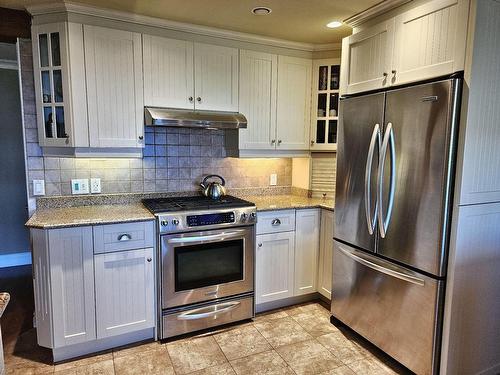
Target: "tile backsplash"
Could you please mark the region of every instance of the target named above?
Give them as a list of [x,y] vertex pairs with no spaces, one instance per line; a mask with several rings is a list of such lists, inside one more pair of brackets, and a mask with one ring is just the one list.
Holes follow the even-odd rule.
[[140,159],[119,159],[115,158],[101,159],[88,158],[44,157],[38,143],[33,76],[31,40],[22,40],[20,44],[22,89],[29,193],[32,198],[32,180],[44,178],[47,196],[71,195],[71,178],[101,178],[102,193],[157,192],[171,192],[196,191],[203,176],[207,174],[218,174],[224,177],[229,188],[268,187],[271,173],[277,173],[277,186],[292,186],[292,160],[287,158],[265,159],[240,159],[226,157],[224,131],[215,130],[160,128],[146,127],[144,157]]

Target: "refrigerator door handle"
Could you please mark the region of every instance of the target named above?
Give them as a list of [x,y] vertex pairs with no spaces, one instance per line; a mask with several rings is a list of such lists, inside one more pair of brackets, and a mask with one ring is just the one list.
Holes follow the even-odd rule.
[[[390,222],[392,215],[394,200],[396,180],[396,156],[394,134],[392,123],[388,122],[381,148],[380,154],[378,175],[377,182],[377,198],[379,207],[378,214],[379,230],[381,238],[385,238]],[[383,196],[384,170],[388,147],[390,147],[390,155],[391,161],[390,168],[390,187],[387,211],[384,218],[383,207]]]
[[422,286],[426,285],[424,280],[413,275],[408,273],[404,268],[397,266],[393,265],[389,268],[369,258],[365,255],[360,252],[347,249],[340,245],[338,245],[338,249],[345,255],[357,262],[361,264],[374,270],[399,279],[416,285]]
[[381,147],[380,128],[379,123],[375,124],[370,143],[368,153],[365,170],[365,189],[364,193],[365,209],[366,220],[369,234],[373,235],[375,228],[378,208],[378,204],[376,199],[375,205],[373,219],[371,213],[372,208],[371,195],[371,182],[372,178],[371,173],[373,161],[375,146],[377,142],[379,152]]

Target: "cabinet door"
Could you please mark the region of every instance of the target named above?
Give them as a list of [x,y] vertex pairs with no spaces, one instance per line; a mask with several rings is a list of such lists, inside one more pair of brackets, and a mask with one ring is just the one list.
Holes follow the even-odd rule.
[[141,35],[137,33],[92,26],[84,25],[85,62],[86,72],[90,147],[143,147],[143,106],[142,56]]
[[296,211],[295,253],[295,278],[294,295],[301,295],[316,292],[317,271],[319,247],[320,209],[305,209]]
[[144,105],[148,106],[178,108],[190,109],[194,108],[194,82],[193,59],[193,42],[187,41],[170,39],[147,35],[143,35],[144,90]]
[[332,261],[333,247],[333,236],[334,214],[332,211],[326,210],[322,210],[321,215],[320,240],[318,274],[318,292],[327,298],[331,300],[332,274],[332,269],[333,265]]
[[95,263],[96,316],[97,324],[97,338],[99,339],[131,332],[147,328],[154,327],[154,307],[155,301],[153,248],[131,250],[112,253],[97,254],[94,259]]
[[312,60],[307,59],[282,56],[278,56],[278,85],[277,108],[277,150],[309,150],[310,109],[311,99]]
[[270,54],[252,51],[240,50],[240,58],[239,81],[242,83],[239,88],[239,111],[246,117],[248,122],[247,129],[240,129],[240,149],[275,149],[276,137],[276,96],[277,74],[277,55]]
[[294,242],[295,232],[280,232],[282,233],[259,235],[256,237],[257,241],[256,256],[256,289],[255,291],[257,304],[273,301],[293,296],[294,290]]
[[194,48],[195,92],[195,108],[203,110],[229,111],[234,112],[238,112],[238,49],[220,46],[195,43]]
[[466,38],[468,1],[460,0],[440,0],[427,3],[395,17],[395,33],[396,37],[394,55],[394,65],[391,80],[397,84],[412,82],[450,74],[464,69]]
[[50,279],[52,306],[52,312],[54,348],[66,346],[90,341],[96,339],[95,316],[93,248],[92,241],[92,227],[76,227],[74,228],[54,229],[49,231],[48,239],[50,266]]
[[383,88],[391,84],[391,76],[392,57],[394,46],[394,19],[386,21],[343,39],[342,46],[341,77],[341,82],[340,93],[343,95]]

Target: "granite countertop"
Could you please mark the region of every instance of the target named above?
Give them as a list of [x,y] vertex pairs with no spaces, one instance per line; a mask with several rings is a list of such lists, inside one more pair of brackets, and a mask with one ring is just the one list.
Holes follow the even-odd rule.
[[243,198],[256,204],[257,211],[263,211],[287,209],[316,208],[322,208],[334,211],[334,199],[310,198],[291,194],[289,195],[254,196],[247,196]]
[[143,221],[154,220],[155,216],[139,202],[133,204],[111,205],[101,205],[81,206],[58,208],[37,209],[25,225],[30,228],[50,229],[53,228],[70,227],[88,225]]
[[0,293],[0,317],[2,316],[10,300],[10,296],[9,293],[8,293],[2,292],[4,293]]

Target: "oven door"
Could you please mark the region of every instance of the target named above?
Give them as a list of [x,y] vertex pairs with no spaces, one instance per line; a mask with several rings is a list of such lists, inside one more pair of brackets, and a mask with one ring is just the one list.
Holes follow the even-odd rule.
[[162,305],[163,309],[226,297],[253,291],[254,287],[254,227],[232,228],[210,231],[165,235],[161,236],[162,270]]

